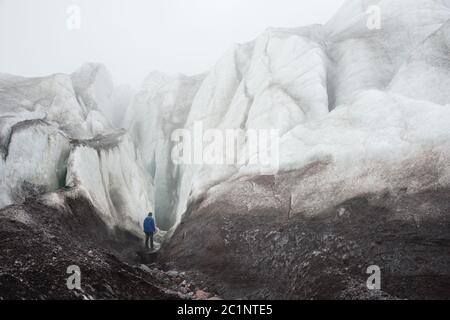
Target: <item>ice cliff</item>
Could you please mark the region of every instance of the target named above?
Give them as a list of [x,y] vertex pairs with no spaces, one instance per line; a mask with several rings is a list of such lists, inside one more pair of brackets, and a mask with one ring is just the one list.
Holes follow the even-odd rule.
[[[118,129],[118,122],[123,118],[129,99],[129,91],[123,88],[116,89],[106,68],[100,65],[87,64],[71,75],[59,74],[41,78],[25,78],[7,75],[0,75],[0,136],[1,150],[0,173],[0,207],[22,202],[28,197],[54,191],[64,187],[77,189],[84,196],[88,196],[110,227],[119,227],[138,232],[146,211],[153,210],[154,203],[152,179],[143,168],[140,158],[135,152],[134,146],[126,133]],[[117,101],[121,101],[123,113],[116,106]]]
[[173,76],[168,76],[155,72],[150,74],[144,82],[142,89],[135,95],[130,106],[127,111],[123,127],[127,128],[135,144],[138,154],[142,157],[144,166],[154,179],[155,187],[155,209],[158,214],[160,226],[167,230],[174,225],[176,218],[175,213],[178,197],[178,182],[180,178],[180,172],[171,159],[171,153],[174,146],[171,136],[174,130],[185,127],[187,118],[195,95],[204,78],[203,75],[191,77],[181,75]]
[[[95,64],[86,64],[71,75],[59,74],[41,78],[25,78],[8,75],[0,75],[0,147],[2,158],[0,165],[0,207],[21,201],[26,197],[68,186],[83,189],[106,218],[124,225],[137,224],[145,211],[154,210],[162,228],[168,229],[180,222],[189,205],[199,200],[214,201],[230,188],[241,195],[235,199],[247,203],[248,210],[266,201],[287,204],[291,212],[308,212],[311,216],[332,205],[364,193],[403,190],[413,192],[449,185],[450,101],[449,23],[450,5],[449,0],[416,0],[374,1],[351,0],[346,3],[327,24],[287,29],[269,28],[253,41],[230,48],[210,71],[200,76],[168,75],[152,72],[137,93],[126,87],[116,88],[106,68]],[[267,197],[265,188],[247,190],[240,182],[259,176],[259,167],[248,166],[248,157],[241,165],[175,165],[170,157],[174,146],[171,136],[176,129],[191,130],[199,122],[207,129],[277,129],[280,135],[280,171],[273,176],[275,198]],[[380,29],[367,28],[368,8],[374,6],[380,11]],[[293,177],[318,164],[321,169],[301,181]],[[240,141],[238,149],[248,148],[248,141]]]
[[[142,119],[147,118],[148,110],[183,119],[177,124],[191,131],[196,122],[202,122],[204,129],[278,129],[280,133],[280,172],[292,172],[303,169],[316,162],[327,163],[325,172],[314,176],[311,182],[292,180],[287,188],[292,195],[292,210],[315,209],[320,210],[332,204],[362,193],[407,188],[416,190],[448,184],[449,110],[449,89],[450,73],[448,47],[450,8],[450,2],[433,0],[353,1],[347,2],[327,24],[293,29],[268,29],[254,41],[235,46],[225,53],[199,86],[189,85],[187,92],[176,88],[168,91],[164,75],[154,75],[143,96],[138,96],[128,112],[141,122],[128,122],[125,127],[132,132],[136,145],[144,145],[144,149],[167,140],[167,134],[150,133],[163,123],[154,116],[147,120],[148,134],[142,134]],[[175,206],[156,207],[167,215],[175,215],[178,222],[189,204],[207,194],[220,196],[220,184],[229,181],[231,185],[242,176],[257,175],[259,169],[242,166],[181,165],[166,172],[157,179],[156,188],[167,189],[168,184],[173,192],[156,198],[178,202]],[[368,9],[375,5],[380,14],[380,29],[368,28],[367,23],[369,16]],[[144,155],[147,161],[159,156],[166,157],[166,150]],[[156,161],[152,168],[164,166],[167,160]],[[184,96],[183,103],[177,102],[173,95]]]
[[[327,24],[295,29],[268,29],[253,42],[236,46],[224,55],[199,88],[187,117],[186,128],[191,129],[198,120],[208,128],[276,129],[280,132],[279,155],[280,164],[278,174],[262,175],[258,166],[239,165],[231,166],[180,166],[179,198],[176,215],[180,223],[163,253],[164,261],[202,272],[228,288],[230,298],[359,298],[415,298],[448,296],[450,258],[447,244],[450,227],[448,192],[450,185],[450,65],[449,42],[450,0],[409,0],[373,1],[349,0]],[[376,297],[365,287],[366,267],[378,265],[383,272],[383,288]],[[374,12],[380,14],[379,28],[370,28],[368,22]]]
[[[69,198],[71,207],[77,201],[87,208],[93,207],[108,226],[138,233],[147,212],[154,210],[159,228],[171,231],[161,255],[163,261],[205,273],[227,289],[225,298],[355,298],[367,297],[364,268],[375,263],[382,266],[388,295],[402,298],[450,296],[448,241],[450,226],[448,191],[450,184],[450,0],[349,0],[327,24],[288,29],[269,28],[253,41],[231,47],[210,71],[197,76],[172,75],[152,71],[137,92],[125,87],[115,87],[106,67],[88,63],[70,75],[59,74],[40,78],[27,78],[0,74],[0,208],[41,195],[56,207]],[[253,142],[249,139],[237,140],[236,147],[243,156],[238,163],[224,165],[175,163],[173,133],[181,129],[194,135],[199,122],[204,129],[249,131],[275,129],[279,136],[278,171],[267,174],[251,161],[260,155],[258,150],[245,154]],[[367,22],[379,13],[379,25],[373,26]],[[214,144],[203,140],[207,148]]]

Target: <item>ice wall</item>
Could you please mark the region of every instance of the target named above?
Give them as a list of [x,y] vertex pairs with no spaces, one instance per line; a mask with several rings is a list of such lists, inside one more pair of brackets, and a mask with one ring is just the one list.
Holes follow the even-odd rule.
[[[268,29],[253,42],[235,46],[224,55],[203,82],[194,99],[184,128],[192,130],[194,123],[201,121],[205,129],[278,129],[281,135],[281,173],[290,170],[301,170],[315,161],[326,160],[336,171],[316,182],[317,202],[325,206],[331,203],[323,199],[345,198],[357,195],[361,192],[377,191],[419,185],[424,188],[447,181],[447,167],[442,160],[448,151],[449,128],[442,119],[447,119],[448,97],[448,43],[450,11],[450,1],[427,0],[365,1],[347,1],[339,12],[326,25],[291,29]],[[181,217],[190,202],[206,194],[216,185],[248,175],[259,175],[258,170],[249,170],[244,166],[185,165],[180,167],[179,190],[177,217]],[[381,14],[381,30],[368,28],[368,8],[377,4]],[[440,141],[439,148],[432,149],[438,160],[438,169],[423,162],[424,154],[431,152],[426,146],[436,145],[434,141]],[[422,163],[426,177],[433,177],[433,182],[417,183],[424,176],[416,172]],[[354,129],[357,124],[363,124],[369,130],[364,133]],[[336,189],[338,182],[344,185],[346,192],[339,193]],[[295,201],[306,202],[307,192]],[[409,163],[410,175],[401,170]],[[297,180],[291,187],[295,189],[301,185]],[[382,172],[390,172],[389,180]],[[427,123],[419,123],[421,116]],[[327,184],[335,186],[331,191]],[[416,161],[418,166],[410,167]]]
[[142,168],[140,158],[132,142],[123,131],[117,129],[121,123],[130,98],[130,91],[125,88],[116,89],[106,68],[95,64],[87,64],[71,75],[58,74],[39,78],[26,78],[0,74],[0,207],[22,202],[28,197],[46,193],[68,186],[80,191],[80,196],[88,196],[92,202],[112,228],[118,227],[137,232],[141,230],[141,224],[147,213],[154,208],[154,192],[150,174]]
[[[194,77],[165,75],[158,72],[151,73],[137,94],[126,88],[115,89],[108,71],[102,66],[88,63],[71,75],[58,75],[31,79],[0,74],[0,172],[2,179],[2,206],[30,194],[24,190],[52,190],[61,185],[60,165],[68,158],[68,184],[85,190],[107,218],[127,226],[138,222],[141,211],[155,210],[159,224],[166,230],[177,223],[191,202],[243,177],[258,177],[260,168],[247,166],[249,157],[241,164],[223,166],[201,165],[175,165],[170,155],[174,145],[170,135],[177,129],[192,131],[196,123],[201,122],[204,129],[277,129],[280,135],[280,173],[274,177],[286,177],[287,172],[302,172],[315,163],[323,163],[326,169],[304,181],[292,179],[285,183],[286,192],[292,194],[293,208],[301,204],[313,209],[366,192],[400,189],[418,190],[448,183],[448,169],[446,163],[450,133],[447,125],[450,87],[449,38],[450,0],[349,0],[327,24],[289,29],[269,28],[253,41],[231,47],[208,73]],[[367,27],[368,9],[376,5],[380,13],[380,29]],[[21,160],[27,152],[34,153],[21,174]],[[237,147],[243,151],[250,142],[241,140]],[[43,176],[41,183],[36,181],[33,171]],[[27,189],[28,180],[38,187]],[[33,124],[15,131],[23,123]],[[51,145],[44,145],[45,138],[51,140]],[[26,137],[34,142],[31,149]],[[49,159],[43,165],[38,159]],[[8,159],[17,159],[17,166]]]
[[135,95],[126,115],[124,126],[129,132],[136,146],[138,154],[142,157],[143,163],[147,171],[153,177],[155,186],[155,211],[160,227],[167,230],[175,223],[175,213],[178,197],[179,168],[175,166],[171,158],[171,152],[174,145],[171,136],[174,130],[184,127],[194,97],[204,77],[203,75],[188,77],[183,75],[169,76],[154,71],[147,77],[140,92]]
[[117,226],[133,231],[137,234],[141,234],[141,226],[147,213],[154,210],[154,204],[153,185],[150,177],[145,171],[141,163],[140,155],[136,153],[135,147],[125,132],[120,132],[111,135],[89,140],[79,140],[73,142],[71,152],[67,164],[67,170],[66,185],[70,187],[77,187],[87,194],[94,205],[102,213],[104,218],[112,227]]
[[64,186],[66,172],[65,163],[69,153],[69,142],[62,132],[42,120],[27,120],[14,125],[11,130],[11,136],[8,142],[6,152],[0,161],[0,207],[15,203],[20,203],[27,197],[36,195],[56,190]]

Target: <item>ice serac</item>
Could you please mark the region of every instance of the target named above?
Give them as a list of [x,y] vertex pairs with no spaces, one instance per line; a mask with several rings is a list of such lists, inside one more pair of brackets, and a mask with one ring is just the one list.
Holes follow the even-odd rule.
[[65,135],[47,122],[39,120],[25,120],[14,125],[11,130],[10,139],[7,144],[6,152],[0,161],[0,207],[16,203],[21,203],[25,198],[56,190],[64,186],[66,173],[65,162],[69,154],[69,143]]
[[117,86],[113,92],[111,112],[107,114],[111,114],[110,118],[113,125],[117,128],[124,128],[125,126],[124,122],[126,115],[127,110],[131,102],[133,97],[136,91],[129,86],[125,85]]
[[401,67],[392,80],[388,88],[390,92],[394,92],[420,100],[431,101],[440,104],[450,104],[450,21],[449,21],[431,35],[421,44],[417,47],[405,63]]
[[9,135],[13,125],[24,120],[30,120],[37,119],[46,120],[66,133],[70,136],[77,137],[87,137],[89,134],[85,120],[87,113],[83,106],[79,105],[69,76],[61,74],[52,75],[52,76],[37,78],[27,78],[15,76],[0,75],[0,99],[1,107],[0,112],[2,146]]
[[124,131],[88,140],[77,140],[72,142],[72,150],[68,159],[66,186],[77,188],[87,196],[103,216],[105,222],[112,227],[119,227],[140,234],[142,223],[146,213],[152,211],[154,202],[153,187],[151,179],[142,166],[140,156],[136,151],[133,144]]
[[[327,24],[288,29],[268,29],[252,42],[232,46],[208,74],[191,77],[181,75],[169,76],[156,72],[149,75],[140,91],[130,97],[130,90],[115,88],[108,71],[102,65],[88,64],[73,73],[33,79],[0,74],[0,206],[22,201],[27,197],[68,186],[72,200],[81,197],[94,207],[111,228],[117,227],[138,233],[146,211],[155,211],[158,224],[163,229],[173,228],[161,259],[187,269],[202,272],[221,288],[227,287],[227,298],[450,298],[450,257],[448,250],[450,223],[450,149],[449,42],[450,0],[349,0]],[[249,157],[234,165],[174,164],[171,154],[175,145],[171,135],[177,128],[193,132],[198,123],[205,129],[277,129],[280,135],[279,172],[263,176],[259,167],[249,165]],[[382,266],[383,288],[382,292],[367,292],[366,266]],[[380,27],[367,25],[369,15],[380,13]],[[250,146],[248,139],[237,143],[238,152]]]
[[[205,128],[230,129],[278,129],[280,133],[280,171],[275,175],[263,176],[258,167],[248,168],[246,164],[233,166],[182,166],[177,218],[182,221],[166,248],[165,256],[168,261],[202,271],[233,288],[231,298],[243,297],[254,298],[280,297],[293,298],[360,296],[363,267],[378,263],[384,266],[383,272],[392,282],[384,292],[402,298],[450,296],[441,283],[449,283],[450,257],[440,239],[447,241],[450,228],[449,203],[445,198],[450,186],[450,133],[448,52],[450,0],[409,0],[373,1],[351,0],[325,25],[293,29],[269,29],[253,42],[235,47],[226,54],[204,81],[195,98],[185,126],[191,131],[196,121],[202,121]],[[381,13],[381,29],[368,28],[367,21],[375,7]],[[414,279],[423,292],[406,288],[405,279]],[[237,279],[251,279],[241,286],[228,279]],[[403,252],[399,257],[384,252]],[[414,238],[422,241],[416,247]],[[421,266],[415,263],[423,257]]]
[[[247,182],[257,176],[257,172],[227,183],[233,187],[225,192],[236,194],[249,210],[262,205],[274,208],[281,206],[289,214],[301,214],[305,216],[313,216],[328,208],[362,194],[396,193],[401,189],[413,193],[428,189],[447,187],[450,183],[450,160],[448,150],[450,150],[450,130],[446,124],[450,119],[450,111],[447,105],[442,105],[410,99],[400,95],[389,94],[375,90],[358,93],[351,105],[340,106],[323,119],[298,126],[283,137],[280,143],[281,172],[273,177],[273,183],[264,188],[248,188]],[[219,185],[207,192],[214,198],[214,194],[220,195],[224,192]],[[267,195],[267,187],[271,188],[271,194]],[[245,196],[249,191],[253,197]],[[241,194],[241,188],[247,191]]]
[[[421,43],[440,28],[448,21],[450,13],[450,4],[448,0],[397,0],[393,1],[375,0],[371,1],[349,0],[342,8],[324,27],[327,34],[328,55],[333,63],[329,66],[330,74],[329,82],[331,107],[351,102],[355,92],[368,89],[376,89],[385,90],[390,83],[394,76],[414,52],[420,48]],[[377,26],[368,27],[369,14],[379,15],[380,29],[373,29]],[[375,5],[375,11],[369,9]],[[421,81],[413,78],[413,82]],[[445,45],[441,41],[440,46]]]
[[175,212],[178,196],[179,169],[170,158],[174,143],[171,136],[174,131],[184,127],[194,97],[205,75],[189,77],[183,75],[169,76],[154,71],[146,79],[140,92],[136,94],[127,112],[124,127],[128,129],[137,149],[137,152],[142,159],[147,172],[152,175],[155,185],[155,212],[160,228],[168,230],[175,222]]
[[131,101],[134,92],[129,86],[125,85],[115,86],[113,82],[111,74],[105,66],[101,64],[91,63],[87,63],[81,67],[70,76],[72,80],[77,99],[81,105],[85,108],[87,112],[96,112],[101,114],[104,118],[102,122],[104,128],[103,132],[112,131],[111,128],[120,128],[124,125],[123,122],[125,115]]
[[[371,90],[401,94],[406,97],[447,105],[448,69],[448,21],[450,17],[450,1],[427,0],[367,1],[351,1],[347,2],[337,14],[324,26],[318,25],[293,29],[268,29],[254,41],[230,49],[217,64],[204,81],[194,99],[185,128],[192,130],[195,123],[201,122],[204,129],[278,129],[286,145],[290,146],[294,155],[299,155],[301,137],[293,138],[292,133],[305,126],[310,126],[333,115],[331,111],[340,106],[350,106],[355,103],[355,97],[372,95]],[[211,187],[228,179],[247,172],[245,165],[227,166],[188,165],[180,167],[181,177],[177,214],[178,218],[186,211],[188,204],[207,192]],[[381,29],[369,28],[367,24],[371,6],[376,6],[381,15]],[[389,104],[395,104],[394,94],[389,96]],[[247,145],[242,142],[238,148],[244,149]],[[327,130],[347,130],[343,127]],[[414,77],[415,72],[421,73],[421,77]],[[428,80],[435,85],[431,86],[425,84]],[[285,162],[289,159],[282,156],[281,161]],[[323,145],[322,141],[317,141],[318,146]],[[288,164],[282,171],[292,167]],[[304,163],[298,162],[297,168]]]
[[[80,191],[80,197],[88,196],[97,210],[112,228],[116,227],[137,232],[145,215],[154,205],[152,184],[150,175],[143,170],[139,159],[132,142],[124,132],[118,129],[132,92],[126,88],[115,88],[108,71],[101,65],[87,64],[71,75],[58,74],[39,78],[27,78],[0,74],[0,208],[15,203],[19,204],[28,198],[55,191],[68,186]],[[100,175],[103,180],[95,180],[96,185],[91,181]],[[92,164],[87,163],[90,158]]]
[[[253,42],[236,46],[225,54],[205,80],[195,98],[185,127],[192,130],[195,123],[201,122],[205,130],[210,128],[227,129],[277,129],[281,136],[299,124],[321,118],[328,113],[327,64],[326,46],[323,30],[319,25],[296,29],[268,29]],[[197,196],[213,185],[227,179],[240,170],[240,166],[185,166],[182,170],[182,176],[177,214],[179,219],[187,207],[189,195]],[[243,143],[238,146],[238,152],[245,148],[247,144]]]
[[0,75],[0,174],[2,178],[0,182],[0,207],[15,203],[19,203],[29,196],[33,196],[40,193],[52,191],[64,186],[65,174],[65,163],[69,150],[69,137],[87,137],[91,133],[85,120],[86,114],[82,107],[77,102],[70,77],[62,74],[57,74],[52,76],[37,78],[28,78],[6,75]]
[[103,64],[88,63],[84,65],[71,75],[77,99],[82,106],[86,109],[88,113],[96,113],[95,117],[98,118],[98,113],[104,117],[101,122],[104,129],[100,130],[104,133],[108,132],[111,133],[113,129],[122,128],[124,116],[130,102],[132,94],[132,89],[124,85],[115,87],[110,73]]
[[41,119],[48,122],[62,131],[70,137],[84,139],[94,136],[100,132],[104,133],[112,130],[111,122],[108,118],[112,107],[111,96],[119,95],[124,96],[120,90],[115,91],[109,74],[102,65],[87,64],[71,76],[63,74],[58,74],[37,78],[27,78],[9,75],[0,75],[0,101],[1,105],[0,114],[0,142],[3,149],[8,136],[13,125],[25,120]]

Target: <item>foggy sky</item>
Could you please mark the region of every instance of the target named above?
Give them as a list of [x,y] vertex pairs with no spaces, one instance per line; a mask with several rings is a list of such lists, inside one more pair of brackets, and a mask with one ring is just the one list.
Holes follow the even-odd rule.
[[[116,84],[127,83],[137,86],[150,71],[157,70],[171,74],[180,72],[187,74],[201,73],[211,68],[224,52],[233,44],[252,40],[268,27],[295,27],[317,23],[325,23],[345,1],[341,0],[135,0],[0,0],[0,72],[29,76],[38,76],[59,72],[70,73],[85,62],[97,62],[104,63],[112,73]],[[66,11],[69,6],[75,4],[81,8],[81,30],[69,30],[66,25],[69,16]]]

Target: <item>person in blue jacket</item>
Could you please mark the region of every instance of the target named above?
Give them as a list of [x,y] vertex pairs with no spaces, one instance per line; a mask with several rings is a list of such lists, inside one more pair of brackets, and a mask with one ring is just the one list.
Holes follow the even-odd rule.
[[153,217],[152,218],[153,214],[154,213],[150,212],[144,221],[143,227],[144,225],[144,230],[146,237],[146,238],[145,244],[146,248],[149,248],[148,243],[150,239],[151,241],[151,249],[154,249],[153,236],[156,231],[155,221]]

